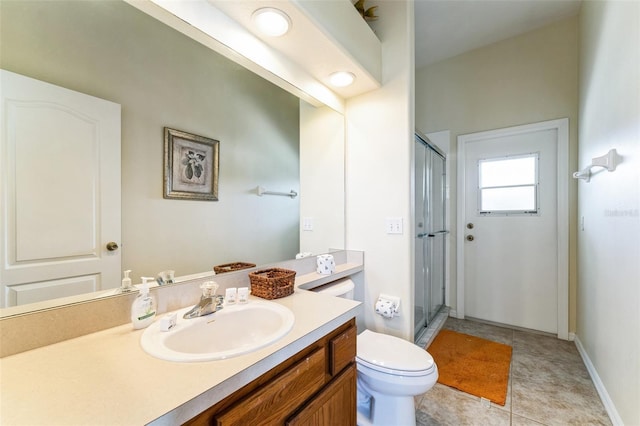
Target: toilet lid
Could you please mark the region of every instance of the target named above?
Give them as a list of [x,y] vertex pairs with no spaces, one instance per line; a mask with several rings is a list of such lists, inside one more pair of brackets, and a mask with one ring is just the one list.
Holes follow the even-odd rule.
[[405,340],[392,336],[366,330],[357,336],[357,361],[373,369],[391,374],[412,376],[410,375],[424,375],[434,368],[435,363],[431,355],[425,350]]

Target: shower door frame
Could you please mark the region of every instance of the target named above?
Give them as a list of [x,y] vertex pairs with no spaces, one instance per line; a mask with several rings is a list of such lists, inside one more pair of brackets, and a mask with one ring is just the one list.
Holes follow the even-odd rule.
[[[449,198],[447,194],[449,171],[449,166],[446,153],[433,143],[428,137],[416,132],[414,140],[414,172],[413,176],[414,244],[414,316],[412,320],[414,339],[418,338],[433,320],[436,314],[447,304],[448,298],[449,258],[448,254],[449,246],[448,232],[449,226]],[[432,192],[432,155],[437,155],[442,161],[441,199],[439,203],[442,207],[442,223],[439,229],[433,229],[432,216],[426,212],[433,206],[429,199]],[[436,240],[441,240],[442,245],[441,278],[438,283],[441,293],[437,308],[432,311],[433,302],[432,298],[433,290],[431,262],[430,248]],[[421,201],[424,207],[420,208],[416,193],[420,185],[417,181],[418,161],[418,144],[422,145],[426,151],[419,151],[424,152],[425,158],[423,162],[424,171],[422,179],[423,197]],[[448,149],[449,131],[431,134]],[[419,222],[418,214],[422,211],[424,212],[423,227]],[[418,257],[422,252],[422,272],[418,271],[419,266]],[[423,313],[419,318],[416,307],[423,306]],[[420,285],[424,287],[421,293],[422,299],[418,304]],[[423,274],[423,279],[419,280],[417,274]],[[419,249],[418,244],[422,244],[422,249]],[[425,154],[431,152],[430,157]],[[443,231],[438,233],[433,231]]]

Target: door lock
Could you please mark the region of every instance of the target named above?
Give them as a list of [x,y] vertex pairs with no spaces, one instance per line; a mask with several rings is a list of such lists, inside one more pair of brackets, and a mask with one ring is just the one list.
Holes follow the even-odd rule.
[[467,235],[466,238],[467,241],[474,241],[474,236],[472,235]]

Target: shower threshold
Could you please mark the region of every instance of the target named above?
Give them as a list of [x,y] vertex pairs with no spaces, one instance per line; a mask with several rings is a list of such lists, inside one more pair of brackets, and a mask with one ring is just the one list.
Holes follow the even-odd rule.
[[423,327],[421,331],[417,335],[414,343],[422,348],[427,348],[442,328],[449,314],[449,307],[443,306],[440,310],[428,325],[427,327]]

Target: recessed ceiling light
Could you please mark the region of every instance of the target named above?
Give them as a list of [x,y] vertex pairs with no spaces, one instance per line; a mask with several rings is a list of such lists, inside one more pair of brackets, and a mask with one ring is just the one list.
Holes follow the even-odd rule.
[[259,31],[268,36],[277,37],[281,36],[287,33],[291,26],[291,20],[287,14],[280,10],[275,8],[267,8],[269,7],[256,10],[252,15],[252,18]]
[[333,86],[338,87],[344,87],[348,86],[353,83],[355,79],[355,75],[353,73],[344,71],[340,71],[338,72],[332,73],[329,77],[330,82]]

